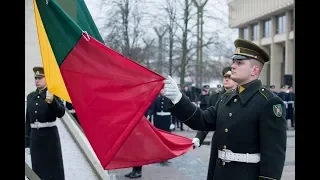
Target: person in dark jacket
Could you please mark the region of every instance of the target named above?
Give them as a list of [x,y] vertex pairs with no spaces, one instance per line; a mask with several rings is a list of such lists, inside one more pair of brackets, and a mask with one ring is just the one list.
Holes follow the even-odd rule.
[[286,121],[285,116],[286,115],[285,106],[281,99],[267,88],[263,86],[259,78],[261,72],[264,64],[270,60],[269,56],[262,48],[248,40],[238,39],[234,42],[236,50],[232,58],[232,62],[231,79],[239,84],[235,91],[228,91],[222,96],[216,105],[203,110],[196,106],[184,95],[180,91],[176,82],[169,75],[164,81],[164,93],[166,97],[170,99],[168,107],[172,114],[178,118],[185,124],[194,130],[211,131],[215,131],[215,139],[217,143],[218,153],[215,169],[211,169],[208,171],[214,171],[214,180],[268,180],[272,179],[277,180],[281,179],[285,162],[286,153],[287,137]]
[[[209,99],[209,107],[211,106],[215,106],[218,101],[222,96],[222,95],[228,91],[233,91],[237,88],[237,83],[235,82],[230,78],[231,74],[231,67],[230,66],[226,67],[222,70],[223,82],[223,86],[222,90],[216,93],[211,95]],[[211,146],[210,159],[208,169],[207,180],[212,180],[214,176],[214,171],[210,171],[210,169],[215,169],[216,161],[218,158],[218,150],[217,143],[215,139],[215,134],[214,134],[211,141]],[[201,145],[204,141],[209,131],[198,131],[194,139],[193,137],[194,148],[200,147]]]
[[198,103],[200,107],[200,109],[204,110],[207,109],[207,108],[209,104],[209,96],[208,92],[204,89],[202,89],[201,93],[198,100]]
[[269,88],[269,90],[275,94],[276,95],[278,95],[278,93],[275,88],[275,85],[270,85]]
[[48,91],[44,74],[44,71],[42,67],[34,67],[33,70],[35,74],[35,82],[37,89],[29,94],[27,97],[27,105],[25,127],[25,147],[27,152],[30,152],[31,158],[32,170],[38,175],[41,180],[65,180],[63,161],[59,133],[56,124],[56,118],[61,118],[65,113],[65,109],[61,100]]

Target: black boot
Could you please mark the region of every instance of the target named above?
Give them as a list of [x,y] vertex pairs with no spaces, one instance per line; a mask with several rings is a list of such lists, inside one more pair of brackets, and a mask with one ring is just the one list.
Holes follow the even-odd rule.
[[133,175],[134,171],[133,171],[129,173],[124,175],[126,177],[130,177],[132,173]]
[[142,172],[140,171],[133,171],[129,177],[129,178],[133,179],[134,178],[138,178],[142,177]]

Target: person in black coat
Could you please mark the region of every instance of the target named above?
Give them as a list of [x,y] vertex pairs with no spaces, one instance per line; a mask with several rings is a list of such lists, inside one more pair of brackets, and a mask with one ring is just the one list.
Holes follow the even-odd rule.
[[25,147],[27,152],[30,152],[33,171],[38,175],[41,180],[64,180],[65,178],[60,139],[58,130],[56,124],[55,125],[56,118],[61,118],[65,113],[65,109],[61,100],[57,97],[47,90],[43,67],[34,67],[33,70],[35,74],[35,82],[37,89],[27,95],[27,105],[25,127]]
[[268,180],[273,179],[277,180],[281,179],[285,162],[286,153],[287,137],[286,121],[285,117],[286,113],[284,103],[279,97],[263,86],[259,78],[261,72],[264,64],[270,60],[269,55],[259,46],[249,41],[242,39],[237,39],[234,43],[236,47],[236,51],[232,57],[232,64],[231,79],[238,83],[238,88],[234,91],[229,91],[224,94],[216,105],[203,110],[193,104],[185,95],[181,93],[177,84],[170,76],[164,81],[164,95],[171,100],[168,105],[170,112],[191,128],[195,130],[210,131],[215,131],[215,138],[217,142],[218,154],[215,169],[209,169],[214,172],[214,180]]
[[156,128],[169,132],[173,131],[172,130],[172,128],[170,128],[172,123],[172,117],[171,112],[167,109],[166,105],[169,101],[170,100],[163,95],[163,90],[161,90],[160,95],[156,98],[151,107],[149,113],[150,116],[153,115],[154,125]]
[[275,94],[276,95],[278,95],[278,93],[275,89],[275,85],[270,85],[269,88],[269,90]]
[[[237,88],[237,83],[235,82],[230,78],[231,74],[231,67],[230,66],[226,67],[222,70],[223,81],[223,85],[222,90],[216,93],[211,95],[209,99],[209,107],[211,106],[215,106],[219,99],[228,91],[233,91]],[[218,158],[218,149],[217,142],[215,139],[215,135],[214,133],[211,142],[211,149],[208,169],[207,180],[212,180],[214,176],[214,171],[210,171],[210,170],[215,169],[216,162]],[[198,131],[194,139],[193,137],[194,148],[200,147],[204,141],[209,131]]]
[[288,87],[287,100],[288,105],[287,112],[287,120],[290,120],[291,122],[291,127],[294,128],[295,128],[294,116],[294,112],[295,96],[295,92],[294,94],[292,86],[290,86]]

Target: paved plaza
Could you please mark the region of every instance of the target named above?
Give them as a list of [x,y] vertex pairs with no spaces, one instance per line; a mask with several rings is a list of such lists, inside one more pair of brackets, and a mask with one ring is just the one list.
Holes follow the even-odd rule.
[[[143,180],[206,180],[207,171],[210,152],[210,142],[213,134],[211,131],[204,142],[209,145],[204,145],[181,156],[170,160],[171,163],[167,166],[162,166],[159,164],[154,164],[143,166],[143,172],[142,177],[136,179]],[[295,180],[295,130],[287,130],[288,137],[287,142],[287,152],[286,161],[282,178],[281,180]],[[131,168],[122,169],[109,171],[111,176],[110,180],[129,180],[129,178],[125,178],[123,175],[131,171]],[[195,136],[196,132],[190,129],[185,131],[176,130],[174,133],[187,137],[191,139]]]

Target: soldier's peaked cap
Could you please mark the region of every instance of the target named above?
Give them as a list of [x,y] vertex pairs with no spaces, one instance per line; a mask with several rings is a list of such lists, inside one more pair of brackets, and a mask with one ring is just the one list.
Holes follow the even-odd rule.
[[33,71],[35,75],[35,77],[42,77],[46,75],[44,75],[44,71],[43,67],[35,67],[34,66]]
[[229,67],[225,67],[222,72],[223,77],[230,77],[231,75],[231,70],[232,70],[231,66],[227,66]]
[[251,42],[247,40],[241,39],[236,39],[234,42],[235,48],[236,46],[236,51],[232,57],[232,59],[243,60],[248,59],[250,58],[255,59],[264,64],[264,63],[269,61],[270,59],[268,54],[260,47],[254,43]]

